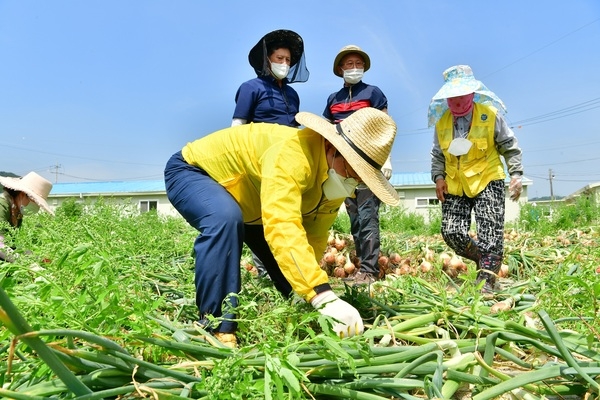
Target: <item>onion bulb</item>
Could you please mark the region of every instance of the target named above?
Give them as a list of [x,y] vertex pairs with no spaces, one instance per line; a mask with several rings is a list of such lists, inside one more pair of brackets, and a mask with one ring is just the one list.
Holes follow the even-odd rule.
[[426,250],[424,259],[430,263],[434,261],[435,257],[435,252],[432,250],[428,248]]
[[391,252],[389,256],[389,262],[396,265],[400,263],[401,262],[401,258],[399,254],[395,252]]
[[453,255],[450,260],[449,262],[449,266],[454,269],[458,271],[466,271],[466,265],[463,261],[462,259],[455,255]]
[[506,278],[509,274],[509,270],[508,265],[504,264],[502,264],[498,273],[498,276],[501,278]]
[[395,270],[395,274],[400,275],[406,275],[410,273],[410,266],[407,264],[402,264],[397,268]]
[[335,248],[339,251],[343,250],[346,246],[346,242],[344,239],[336,238],[334,244]]
[[341,278],[346,277],[346,273],[343,266],[337,266],[334,270],[334,276]]
[[327,252],[326,252],[323,258],[325,262],[326,263],[331,265],[331,264],[335,263],[336,257],[337,256],[330,251],[329,251]]
[[351,262],[349,261],[344,264],[344,270],[348,276],[354,273],[356,268],[354,264]]
[[419,268],[422,273],[427,273],[431,271],[432,267],[432,266],[431,262],[425,259],[424,258],[419,267]]
[[441,262],[443,267],[448,267],[450,263],[450,261],[452,257],[447,253],[444,252],[440,254],[439,258]]
[[330,233],[327,242],[328,245],[333,246],[335,245],[335,240],[336,240],[335,236],[331,231]]
[[387,267],[389,260],[390,259],[386,256],[383,255],[378,258],[378,264],[383,267]]

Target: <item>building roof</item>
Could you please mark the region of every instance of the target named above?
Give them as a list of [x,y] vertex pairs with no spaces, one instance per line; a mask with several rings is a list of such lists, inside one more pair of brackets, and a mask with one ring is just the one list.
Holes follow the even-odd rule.
[[405,186],[435,186],[431,179],[431,174],[428,172],[415,172],[411,173],[393,173],[390,182],[394,187]]
[[125,181],[88,182],[54,183],[49,196],[96,195],[116,195],[152,193],[166,193],[164,180]]
[[[88,182],[54,183],[49,197],[57,196],[104,195],[122,195],[152,193],[166,193],[164,180],[122,181]],[[435,187],[435,184],[431,181],[430,172],[414,172],[410,173],[394,173],[389,181],[395,188],[408,187]],[[532,181],[524,177],[523,182],[524,187],[530,185]],[[507,182],[511,179],[507,176]]]
[[600,187],[600,182],[594,182],[596,183],[591,183],[578,190],[567,196],[562,199],[566,202],[570,202],[574,201],[578,198],[583,195],[588,195],[597,190],[598,187]]

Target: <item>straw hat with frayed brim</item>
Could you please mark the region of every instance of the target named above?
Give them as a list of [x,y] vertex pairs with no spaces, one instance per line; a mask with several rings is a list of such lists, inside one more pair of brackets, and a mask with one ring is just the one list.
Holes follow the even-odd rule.
[[50,214],[54,214],[47,204],[47,199],[52,187],[52,183],[34,172],[31,172],[21,178],[7,177],[0,177],[0,184],[4,187],[18,191],[23,192],[28,196],[30,200],[34,202]]
[[337,55],[334,60],[333,67],[333,71],[335,75],[340,77],[344,76],[340,73],[339,69],[342,58],[348,54],[354,53],[358,54],[363,58],[364,64],[364,72],[370,69],[370,59],[367,53],[365,52],[359,47],[355,45],[347,45],[342,48]]
[[398,193],[381,172],[381,168],[390,155],[396,132],[396,124],[390,116],[383,112],[374,108],[363,108],[356,111],[338,124],[333,124],[320,116],[307,112],[296,113],[296,120],[302,125],[320,134],[334,146],[343,156],[352,168],[369,188],[380,200],[389,205],[395,206],[400,204],[400,199]]
[[304,45],[301,36],[290,30],[281,29],[273,31],[263,36],[249,52],[248,58],[250,65],[254,68],[257,73],[263,70],[265,60],[268,58],[265,52],[272,44],[280,43],[281,47],[288,48],[291,54],[291,58],[290,67],[292,67],[299,61],[303,54],[304,50]]
[[446,69],[443,73],[445,83],[442,87],[433,97],[428,110],[428,126],[434,126],[448,109],[447,100],[448,98],[466,95],[474,93],[474,97],[473,102],[493,106],[502,112],[506,112],[506,108],[501,100],[480,81],[475,79],[471,68],[467,65],[458,65]]

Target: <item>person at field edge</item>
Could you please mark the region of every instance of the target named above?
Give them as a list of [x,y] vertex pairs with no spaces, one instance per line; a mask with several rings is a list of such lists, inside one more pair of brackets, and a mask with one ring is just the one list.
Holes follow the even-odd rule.
[[52,188],[52,183],[34,172],[31,172],[20,178],[0,176],[0,184],[3,188],[0,197],[0,260],[10,262],[14,261],[11,254],[14,249],[6,245],[4,235],[8,229],[21,227],[24,216],[36,213],[41,208],[47,212],[53,214],[47,203],[47,198]]
[[[306,82],[309,77],[309,72],[306,66],[303,41],[300,35],[290,30],[281,29],[270,32],[262,37],[250,51],[248,55],[249,62],[258,77],[240,84],[235,97],[236,106],[233,115],[231,126],[235,126],[253,122],[269,122],[298,128],[298,123],[295,119],[295,115],[299,112],[300,102],[298,94],[289,84],[296,82]],[[253,253],[253,259],[260,276],[266,276],[267,272],[261,260]]]
[[[391,150],[396,131],[396,124],[387,114],[373,108],[363,108],[337,125],[309,112],[300,112],[294,118],[306,128],[300,129],[269,123],[248,124],[226,128],[189,143],[171,157],[165,168],[165,182],[168,199],[183,217],[200,232],[194,244],[196,301],[200,314],[200,323],[213,332],[219,340],[235,343],[236,321],[231,306],[237,306],[237,296],[228,296],[241,290],[241,258],[243,242],[262,260],[275,287],[286,297],[295,292],[313,305],[318,311],[335,319],[333,329],[337,334],[349,336],[362,333],[363,321],[355,308],[339,298],[331,289],[326,272],[320,268],[319,261],[326,247],[330,228],[344,199],[352,194],[359,182],[365,182],[383,202],[393,205],[399,204],[399,196],[380,171]],[[207,314],[222,318],[217,326],[208,326]]]
[[[469,65],[456,65],[443,71],[445,83],[433,97],[429,106],[428,117],[429,126],[435,126],[431,158],[431,176],[436,185],[436,196],[442,204],[442,235],[446,243],[459,255],[474,261],[478,267],[477,282],[485,281],[482,291],[489,293],[495,289],[496,277],[502,263],[504,246],[505,188],[506,172],[500,156],[504,158],[510,178],[509,195],[511,200],[518,201],[522,191],[522,153],[516,137],[499,111],[506,111],[503,102],[481,82],[476,80]],[[472,239],[468,233],[473,212],[476,226],[477,240]]]
[[[387,113],[388,102],[382,91],[376,86],[367,84],[362,81],[364,73],[370,69],[370,56],[359,47],[354,45],[349,45],[342,48],[335,57],[333,65],[333,71],[336,76],[343,78],[344,83],[342,88],[328,97],[323,116],[334,123],[339,123],[359,109],[366,107],[372,107]],[[376,280],[379,275],[380,238],[379,215],[380,201],[370,188],[361,183],[355,192],[355,196],[345,199],[345,206],[349,216],[351,225],[351,232],[355,243],[356,255],[360,262],[360,270],[350,279],[356,284],[369,284]],[[382,168],[382,172],[385,178],[389,180],[392,174],[391,160],[388,156]]]

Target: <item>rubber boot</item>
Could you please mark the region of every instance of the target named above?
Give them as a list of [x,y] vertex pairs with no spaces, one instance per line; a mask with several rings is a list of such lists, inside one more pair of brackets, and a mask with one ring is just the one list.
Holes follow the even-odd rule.
[[461,254],[458,254],[461,256],[473,261],[479,266],[481,257],[481,254],[477,245],[473,239],[470,239],[470,241],[465,248]]
[[489,253],[481,255],[479,264],[478,265],[478,272],[476,282],[478,284],[482,281],[486,281],[482,289],[482,292],[487,293],[492,293],[494,290],[496,282],[496,276],[500,269],[502,261],[502,257],[498,255]]

